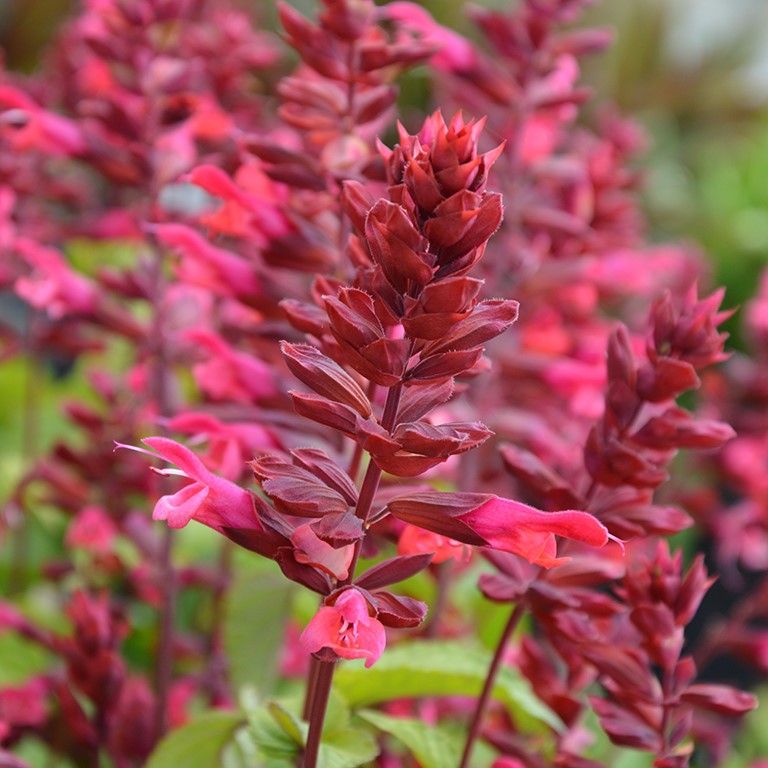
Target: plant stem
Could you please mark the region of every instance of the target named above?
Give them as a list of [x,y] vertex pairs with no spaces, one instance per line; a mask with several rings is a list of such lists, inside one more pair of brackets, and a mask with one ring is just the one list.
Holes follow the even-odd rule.
[[[158,568],[162,594],[158,628],[159,634],[155,673],[156,694],[155,717],[158,739],[166,732],[168,723],[168,698],[172,681],[174,640],[176,613],[177,582],[172,553],[175,532],[169,527],[163,528]],[[153,249],[152,276],[151,285],[153,289],[150,299],[153,307],[152,334],[148,342],[154,357],[154,364],[152,368],[152,391],[155,407],[162,418],[167,418],[173,413],[167,385],[168,362],[165,332],[166,321],[164,307],[166,284],[163,278],[164,256],[153,235],[149,235],[149,242]],[[147,220],[151,221],[156,194],[150,194]]]
[[101,755],[107,744],[108,734],[108,716],[107,707],[103,704],[99,704],[93,719],[93,727],[96,737],[96,741],[92,757],[92,764],[93,768],[101,768],[102,762]]
[[173,538],[172,529],[167,528],[163,533],[161,556],[162,603],[159,620],[159,643],[156,666],[156,682],[157,698],[155,714],[158,738],[167,730],[167,702],[172,678],[175,613],[176,584],[175,571],[172,562],[172,550]]
[[313,662],[317,661],[316,674],[312,694],[312,700],[309,707],[309,731],[304,755],[303,768],[315,768],[319,751],[323,725],[327,708],[336,661],[321,661],[313,658]]
[[436,567],[437,573],[437,585],[435,602],[431,610],[431,617],[423,633],[425,638],[435,638],[439,636],[439,631],[441,627],[440,620],[441,615],[448,601],[450,585],[451,585],[454,573],[454,562],[449,560],[438,564]]
[[[36,318],[32,312],[28,310],[25,334],[25,345],[27,352],[24,370],[25,378],[21,443],[21,455],[26,473],[32,468],[38,449],[41,384],[44,375],[34,343]],[[19,498],[19,503],[9,507],[8,518],[9,525],[13,530],[11,557],[8,585],[8,596],[13,595],[22,591],[26,584],[26,575],[29,559],[29,515]]]
[[228,539],[224,539],[221,545],[216,573],[216,581],[211,594],[211,608],[210,633],[206,643],[206,655],[209,661],[207,673],[205,677],[209,702],[213,706],[228,697],[228,676],[230,671],[224,645],[223,635],[226,611],[226,599],[232,576],[232,558],[235,544]]
[[[304,718],[309,720],[309,730],[304,757],[303,768],[315,768],[320,744],[323,724],[335,666],[335,662],[322,661],[313,657],[312,659],[304,708]],[[382,473],[374,461],[369,461],[358,498],[355,514],[365,523],[369,518]],[[400,382],[388,391],[381,422],[384,429],[391,430],[395,424],[403,386]],[[361,540],[355,543],[353,559],[349,569],[349,575],[344,584],[352,583],[361,548]]]
[[466,741],[459,768],[467,768],[475,742],[478,737],[482,720],[490,700],[491,694],[504,652],[511,636],[518,625],[525,611],[523,604],[518,603],[513,610],[498,642],[494,656],[488,671],[484,685],[476,704]]
[[310,656],[310,667],[307,682],[307,687],[302,715],[303,719],[307,722],[310,718],[312,705],[314,701],[316,685],[319,673],[319,669],[321,662],[314,656]]

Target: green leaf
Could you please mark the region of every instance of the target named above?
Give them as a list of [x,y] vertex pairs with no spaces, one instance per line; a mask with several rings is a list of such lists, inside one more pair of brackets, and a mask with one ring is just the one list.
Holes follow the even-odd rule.
[[51,654],[38,645],[15,634],[6,633],[0,635],[0,686],[12,686],[19,685],[27,681],[30,677],[48,670],[51,663]]
[[[308,725],[298,718],[300,703],[299,699],[285,699],[278,702],[268,702],[257,707],[249,706],[247,712],[251,736],[264,761],[263,765],[273,768],[293,768],[306,740]],[[349,711],[347,705],[339,695],[334,693],[331,697],[317,763],[318,768],[356,768],[373,760],[378,754],[378,745],[369,732],[349,726]]]
[[296,716],[278,702],[272,701],[267,704],[268,711],[276,723],[294,742],[300,746],[304,745],[304,735],[302,725]]
[[186,768],[213,768],[222,764],[222,756],[226,747],[234,740],[236,731],[247,722],[242,713],[226,711],[213,711],[205,714],[171,733],[163,739],[150,757],[145,768],[177,768],[182,765]]
[[250,683],[263,695],[273,691],[279,672],[278,656],[284,645],[284,631],[291,609],[292,586],[283,576],[271,571],[259,570],[248,570],[237,574],[229,590],[226,605],[223,631],[224,645],[229,663],[230,677],[236,687]]
[[[352,707],[367,706],[399,698],[414,698],[428,696],[478,696],[480,692],[491,662],[491,653],[481,647],[461,641],[445,641],[435,642],[419,640],[403,643],[387,650],[375,666],[368,670],[346,666],[337,671],[334,685]],[[559,718],[536,697],[527,681],[509,667],[500,669],[493,691],[494,698],[505,704],[518,723],[534,730],[545,724],[557,730],[563,728]]]
[[249,731],[258,750],[265,759],[270,767],[294,766],[306,737],[306,725],[302,724],[301,744],[297,743],[281,726],[274,718],[265,705],[247,711]]
[[372,761],[379,755],[379,749],[375,739],[365,731],[355,729],[351,727],[329,733],[323,737],[318,758],[318,768],[356,768]]
[[409,718],[399,718],[390,716],[371,710],[357,712],[359,716],[380,730],[393,736],[408,748],[423,768],[442,768],[458,765],[461,758],[465,737],[464,730],[449,727],[428,725],[422,721]]
[[350,711],[349,706],[346,700],[339,692],[332,688],[330,692],[324,723],[324,732],[331,732],[343,730],[349,725],[350,717]]

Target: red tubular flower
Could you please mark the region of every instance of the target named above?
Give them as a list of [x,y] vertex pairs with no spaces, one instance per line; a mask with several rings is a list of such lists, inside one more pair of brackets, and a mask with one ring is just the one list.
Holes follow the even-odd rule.
[[365,666],[370,667],[377,661],[383,652],[386,642],[385,627],[369,613],[369,605],[362,593],[354,588],[345,591],[336,599],[334,605],[324,605],[312,619],[300,637],[300,642],[309,653],[316,653],[324,649],[329,649],[339,657],[347,659],[362,658],[366,659]]
[[557,558],[555,535],[599,547],[605,545],[608,540],[607,529],[592,516],[580,511],[545,512],[513,500],[495,497],[462,518],[462,522],[485,539],[492,548],[517,554],[531,562],[548,568],[568,562],[571,558]]
[[605,545],[610,537],[606,528],[593,517],[585,512],[570,510],[555,512],[545,512],[516,501],[488,494],[458,493],[419,493],[390,500],[387,506],[388,511],[401,520],[455,540],[478,546],[485,546],[519,555],[531,562],[548,568],[568,562],[570,558],[557,558],[555,536],[560,536],[589,545],[599,547]]
[[467,562],[472,554],[468,545],[412,525],[406,525],[398,540],[398,554],[403,556],[427,553],[435,553],[431,563],[437,564],[452,559],[458,562]]
[[[154,520],[166,520],[171,528],[183,528],[193,519],[217,530],[224,528],[244,528],[261,530],[261,526],[255,514],[253,496],[235,484],[208,471],[198,457],[189,449],[173,440],[162,437],[150,437],[141,441],[157,452],[160,458],[176,465],[178,469],[153,469],[158,475],[179,475],[195,481],[175,493],[161,497],[156,504],[153,513]],[[121,448],[126,448],[155,456],[152,452],[133,446],[117,444]]]

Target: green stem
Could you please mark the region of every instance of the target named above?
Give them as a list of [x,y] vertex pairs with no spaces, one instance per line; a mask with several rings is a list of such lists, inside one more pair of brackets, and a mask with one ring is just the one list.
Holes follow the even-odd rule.
[[476,703],[459,768],[468,768],[474,744],[479,735],[481,723],[490,700],[493,687],[508,642],[519,623],[525,611],[523,604],[518,603],[513,610],[498,642],[495,653],[487,674],[482,691]]
[[[28,355],[26,359],[23,410],[23,421],[21,453],[26,474],[32,468],[38,449],[41,384],[44,374],[41,368],[33,342],[35,318],[30,311],[26,337]],[[8,591],[9,596],[20,593],[26,585],[26,576],[29,565],[29,512],[25,509],[20,496],[17,504],[13,504],[8,515],[10,527],[14,528],[12,541],[11,560],[9,572]]]

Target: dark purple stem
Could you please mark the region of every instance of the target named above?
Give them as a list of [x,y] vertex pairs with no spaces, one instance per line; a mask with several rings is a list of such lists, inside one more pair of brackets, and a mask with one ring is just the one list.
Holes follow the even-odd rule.
[[307,681],[307,687],[302,716],[305,721],[309,721],[311,714],[312,706],[314,702],[317,680],[319,675],[320,667],[323,663],[313,655],[310,659],[310,668]]
[[[335,665],[335,661],[321,661],[313,656],[304,709],[304,717],[309,720],[309,731],[304,755],[303,768],[315,768],[316,766],[325,714],[327,707]],[[369,517],[382,472],[373,460],[369,462],[361,488],[355,513],[365,524]],[[391,430],[396,421],[402,390],[402,384],[398,384],[389,390],[381,422],[384,429]],[[355,547],[354,555],[349,570],[349,575],[345,583],[352,583],[361,548],[361,542],[357,541]]]
[[[166,732],[168,724],[168,698],[172,681],[174,633],[176,614],[176,602],[177,590],[176,575],[172,560],[172,553],[174,533],[170,527],[163,527],[159,564],[162,603],[160,607],[158,648],[155,671],[156,689],[155,720],[158,739]],[[166,418],[171,415],[172,409],[166,382],[168,365],[165,336],[164,296],[166,288],[163,278],[164,256],[151,234],[149,239],[154,251],[153,273],[151,284],[155,288],[151,298],[154,310],[150,343],[153,347],[154,365],[152,371],[152,390],[156,408],[161,417]],[[148,220],[152,220],[154,196],[150,196],[150,203]]]
[[513,610],[498,642],[483,688],[475,706],[459,768],[468,768],[474,744],[479,735],[480,727],[491,696],[491,694],[504,652],[510,638],[517,627],[525,611],[523,603],[518,603]]
[[336,662],[320,661],[317,665],[313,689],[312,703],[309,715],[309,730],[303,764],[304,768],[315,768],[320,745],[324,720],[327,709]]
[[453,560],[449,560],[434,566],[437,572],[436,596],[434,604],[431,609],[429,622],[424,630],[424,637],[429,638],[434,638],[439,637],[439,631],[441,627],[440,620],[448,600],[450,587],[453,581],[454,567]]

